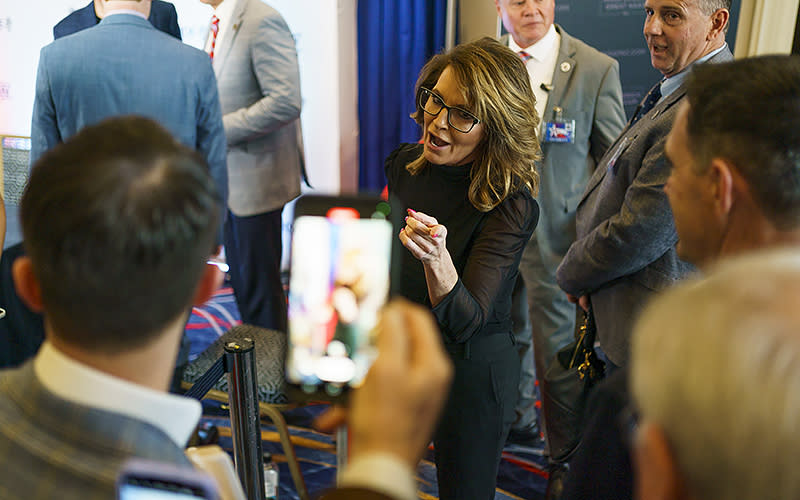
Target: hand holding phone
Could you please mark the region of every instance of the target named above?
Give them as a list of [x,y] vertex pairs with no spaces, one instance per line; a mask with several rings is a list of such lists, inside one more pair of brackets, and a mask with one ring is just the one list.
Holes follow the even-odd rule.
[[289,293],[289,349],[287,359],[287,381],[301,390],[307,398],[339,399],[347,389],[361,383],[377,354],[374,329],[380,309],[389,295],[391,255],[393,229],[389,214],[389,204],[376,197],[362,197],[303,196],[296,204],[292,241]]

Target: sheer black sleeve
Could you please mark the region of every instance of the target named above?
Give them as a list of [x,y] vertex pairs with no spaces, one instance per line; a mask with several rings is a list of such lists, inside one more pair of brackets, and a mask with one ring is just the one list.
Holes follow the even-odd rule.
[[539,212],[537,203],[526,189],[511,196],[488,214],[482,227],[475,237],[463,270],[459,272],[459,279],[454,289],[432,310],[443,332],[451,342],[465,342],[496,319],[493,309],[501,294],[510,296],[522,253],[537,224]]

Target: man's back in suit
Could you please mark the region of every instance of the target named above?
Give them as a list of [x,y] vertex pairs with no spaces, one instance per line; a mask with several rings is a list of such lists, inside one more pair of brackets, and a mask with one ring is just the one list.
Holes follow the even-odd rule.
[[227,192],[227,173],[225,167],[225,140],[215,78],[207,55],[155,29],[146,19],[130,14],[109,15],[97,26],[55,41],[42,49],[38,69],[31,137],[31,165],[47,150],[73,135],[82,128],[112,116],[134,114],[145,116],[156,120],[184,144],[199,151],[206,159],[222,192]]
[[[93,0],[88,6],[73,11],[53,27],[54,40],[96,25],[99,21],[95,8],[95,3]],[[177,13],[173,4],[159,0],[153,0],[150,12],[148,19],[154,27],[180,40],[182,39],[180,30],[177,20]]]

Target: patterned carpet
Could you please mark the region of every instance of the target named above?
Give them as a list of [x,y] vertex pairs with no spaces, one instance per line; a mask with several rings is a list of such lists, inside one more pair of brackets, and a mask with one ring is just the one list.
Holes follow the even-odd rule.
[[[333,437],[311,429],[311,421],[327,407],[323,404],[303,406],[283,413],[288,423],[308,491],[312,497],[334,484],[336,471],[336,447]],[[542,449],[510,445],[504,451],[498,477],[498,483],[495,499],[543,499],[546,485],[546,474],[543,469]],[[186,328],[192,342],[190,360],[195,357],[232,326],[241,323],[231,289],[226,287],[219,290],[209,302],[201,307],[195,307]],[[279,497],[283,499],[298,499],[277,433],[272,425],[262,425],[263,451],[272,453],[274,461],[278,464],[280,474]],[[423,499],[438,499],[433,453],[431,449],[418,467],[416,475],[419,497]],[[204,420],[217,426],[220,432],[220,445],[231,453],[230,424],[225,406],[215,402],[204,401]]]

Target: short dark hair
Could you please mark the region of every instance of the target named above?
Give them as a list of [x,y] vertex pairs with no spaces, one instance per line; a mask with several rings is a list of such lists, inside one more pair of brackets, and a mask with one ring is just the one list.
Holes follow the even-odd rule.
[[179,143],[161,126],[148,118],[130,116],[110,119],[84,129],[64,143],[51,149],[35,164],[21,202],[21,218],[26,252],[32,260],[33,272],[40,284],[46,317],[61,338],[84,348],[111,353],[146,345],[169,323],[187,312],[208,257],[213,249],[221,210],[218,190],[202,157]]
[[731,162],[746,180],[756,201],[770,221],[782,231],[800,226],[800,56],[763,56],[721,64],[698,65],[688,79],[687,96],[690,104],[687,125],[689,147],[701,172],[708,168],[712,158],[721,157]]

